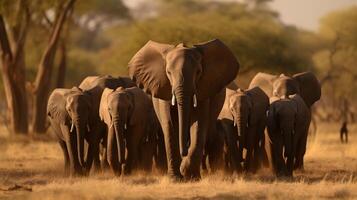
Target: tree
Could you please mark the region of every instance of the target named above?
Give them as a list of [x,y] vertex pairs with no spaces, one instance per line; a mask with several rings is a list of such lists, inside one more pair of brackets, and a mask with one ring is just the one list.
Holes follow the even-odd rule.
[[319,109],[319,116],[325,120],[334,121],[346,118],[346,115],[353,116],[351,103],[345,103],[348,102],[356,102],[357,96],[355,92],[357,89],[355,82],[357,79],[357,69],[356,65],[357,61],[357,26],[355,22],[357,19],[357,6],[353,6],[348,8],[332,12],[323,17],[320,24],[319,37],[323,39],[324,45],[319,52],[314,55],[314,61],[320,76],[323,92],[322,100],[320,104],[323,109]]
[[[24,57],[26,37],[29,30],[29,24],[32,18],[36,18],[42,13],[41,6],[45,5],[49,2],[33,2],[37,6],[32,8],[27,0],[19,0],[14,3],[14,1],[3,1],[1,5],[1,10],[5,13],[8,18],[8,23],[10,28],[6,29],[6,25],[3,14],[0,15],[0,31],[2,70],[2,77],[4,84],[10,122],[10,127],[13,132],[18,133],[28,133],[28,101],[26,96],[25,55]],[[66,1],[60,1],[60,4],[52,30],[50,32],[50,37],[38,67],[36,78],[31,88],[31,96],[33,97],[32,118],[32,132],[44,132],[46,129],[45,125],[46,117],[46,108],[47,100],[50,90],[50,81],[52,77],[52,73],[53,65],[61,32],[69,11],[71,10],[74,4],[75,0],[70,0]],[[15,15],[9,12],[15,5],[17,9]]]
[[25,85],[25,74],[24,47],[27,35],[29,25],[30,13],[26,0],[21,0],[16,4],[11,4],[12,8],[16,7],[15,19],[7,31],[4,19],[2,14],[0,14],[0,40],[1,52],[2,74],[8,111],[8,116],[10,123],[10,128],[13,132],[20,133],[28,133],[28,109]]

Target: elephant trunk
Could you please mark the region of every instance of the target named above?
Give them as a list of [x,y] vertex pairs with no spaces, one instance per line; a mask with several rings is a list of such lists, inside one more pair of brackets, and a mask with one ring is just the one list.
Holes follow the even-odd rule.
[[237,117],[237,118],[233,119],[236,121],[234,123],[236,124],[237,132],[239,140],[239,144],[241,147],[245,147],[246,143],[246,136],[247,124],[246,120]]
[[192,95],[189,95],[180,88],[181,89],[176,89],[174,94],[175,94],[177,101],[178,112],[179,130],[179,142],[180,152],[181,156],[187,156],[188,152],[189,131],[190,124],[190,114]]
[[124,136],[123,132],[124,132],[125,121],[121,120],[114,120],[114,122],[113,123],[116,136],[117,147],[118,153],[118,157],[119,163],[124,163],[125,159],[125,149],[124,140]]
[[84,167],[84,137],[86,128],[86,124],[82,122],[79,119],[74,122],[73,122],[75,127],[76,127],[77,144],[78,158],[79,162],[82,167]]

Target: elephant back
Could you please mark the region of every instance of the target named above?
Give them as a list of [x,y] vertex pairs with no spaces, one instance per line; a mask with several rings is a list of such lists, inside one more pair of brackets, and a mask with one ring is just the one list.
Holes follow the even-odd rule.
[[267,96],[270,97],[272,96],[273,92],[273,83],[278,77],[278,76],[266,73],[265,73],[260,72],[256,74],[251,81],[249,86],[248,89],[252,89],[253,88],[258,87],[264,91]]

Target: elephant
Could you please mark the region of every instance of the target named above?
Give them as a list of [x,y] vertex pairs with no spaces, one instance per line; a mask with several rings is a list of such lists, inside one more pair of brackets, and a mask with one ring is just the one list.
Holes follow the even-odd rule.
[[100,119],[106,123],[108,129],[107,152],[107,159],[112,170],[116,175],[127,174],[131,173],[133,170],[142,169],[150,170],[154,156],[155,146],[155,130],[150,130],[152,127],[151,120],[155,115],[152,103],[149,97],[140,89],[136,87],[127,88],[119,87],[115,89],[106,88],[103,92],[100,103],[99,112]]
[[321,86],[318,80],[314,74],[310,72],[304,72],[295,74],[291,77],[282,74],[278,76],[260,72],[254,77],[250,83],[249,88],[259,87],[266,93],[269,98],[273,96],[283,98],[289,95],[296,94],[300,94],[306,104],[309,108],[317,101],[321,98]]
[[[107,132],[105,123],[100,120],[99,113],[99,105],[102,94],[105,88],[109,88],[114,89],[118,87],[122,87],[126,88],[135,86],[134,82],[132,82],[130,78],[126,77],[120,77],[116,78],[108,75],[101,76],[89,76],[84,79],[78,87],[90,96],[91,107],[88,109],[89,113],[88,134],[81,138],[81,144],[83,139],[87,142],[88,148],[86,151],[85,165],[86,169],[86,173],[89,173],[94,161],[94,171],[100,171],[101,167],[99,152],[99,148],[101,141],[104,148],[102,157],[106,157],[106,136]],[[102,159],[102,166],[105,166],[105,159]],[[84,118],[79,114],[78,114],[79,118]],[[81,158],[83,160],[83,153]],[[81,102],[78,103],[81,104]]]
[[180,44],[176,46],[152,41],[148,41],[133,57],[128,64],[130,76],[137,86],[152,96],[155,111],[163,131],[167,158],[167,174],[173,180],[198,180],[201,178],[200,169],[207,134],[210,126],[214,126],[220,110],[223,105],[224,99],[216,97],[223,92],[226,85],[236,78],[239,68],[239,63],[231,51],[224,43],[217,39],[200,44],[194,45],[190,47]]
[[[267,94],[269,98],[272,97],[286,98],[290,95],[299,94],[309,109],[311,114],[311,106],[317,101],[321,98],[321,86],[318,80],[315,75],[311,72],[303,72],[295,74],[291,77],[282,74],[278,76],[265,73],[258,73],[252,80],[249,86],[249,88],[259,87]],[[303,159],[295,168],[304,169]],[[306,149],[305,145],[303,152],[305,153]]]
[[305,102],[299,94],[295,94],[293,95],[289,95],[288,98],[282,99],[276,97],[272,97],[270,107],[268,113],[268,124],[267,122],[268,137],[267,144],[270,163],[274,171],[277,176],[287,176],[291,177],[293,174],[293,170],[300,166],[303,161],[303,157],[305,152],[307,139],[307,134],[311,117],[311,113]]
[[55,89],[51,94],[48,101],[47,112],[51,125],[52,129],[56,136],[64,155],[65,170],[65,174],[70,176],[79,175],[84,175],[85,164],[83,159],[84,145],[84,136],[88,134],[89,120],[89,111],[92,106],[91,98],[87,92],[83,92],[79,87],[74,87],[71,89]]
[[[225,141],[229,154],[225,156],[229,161],[231,169],[230,170],[238,173],[242,171],[240,163],[243,162],[244,172],[255,172],[261,163],[259,162],[266,160],[264,145],[264,132],[266,125],[266,113],[269,107],[269,98],[260,87],[255,87],[247,90],[226,88],[226,96],[224,105],[218,118],[220,121],[225,137]],[[246,149],[246,153],[243,157],[243,149]]]

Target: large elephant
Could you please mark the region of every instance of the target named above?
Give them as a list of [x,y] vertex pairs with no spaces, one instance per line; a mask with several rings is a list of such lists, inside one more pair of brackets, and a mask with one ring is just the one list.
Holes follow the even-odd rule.
[[[252,80],[249,86],[249,88],[259,87],[270,97],[287,98],[289,95],[298,94],[301,96],[305,103],[308,107],[311,115],[311,107],[314,103],[320,99],[321,95],[321,86],[318,80],[314,74],[310,72],[304,72],[295,74],[291,77],[281,74],[280,76],[263,73],[258,73]],[[303,160],[294,167],[301,169],[303,169]],[[303,150],[302,150],[304,155],[306,151],[306,145]]]
[[136,53],[129,63],[129,74],[133,81],[141,88],[148,93],[152,95],[153,99],[154,108],[160,122],[164,135],[165,145],[167,157],[168,175],[174,179],[182,179],[182,175],[187,179],[200,179],[200,166],[207,133],[210,125],[215,124],[219,112],[215,112],[224,104],[216,101],[216,95],[223,91],[225,86],[235,78],[239,69],[239,63],[227,46],[225,46],[220,40],[216,39],[211,41],[191,47],[187,47],[182,44],[176,46],[168,44],[164,44],[150,41]]
[[288,96],[290,98],[281,99],[274,97],[271,98],[271,103],[268,114],[268,120],[267,127],[269,139],[267,139],[269,158],[270,158],[270,162],[277,176],[292,176],[293,169],[301,165],[305,151],[308,127],[311,119],[311,114],[309,109],[302,98],[297,94]]
[[[255,172],[261,163],[260,162],[264,157],[264,132],[266,124],[266,113],[269,107],[269,98],[258,86],[244,91],[240,89],[234,90],[227,88],[226,91],[226,96],[225,103],[219,116],[220,122],[225,134],[225,142],[228,148],[229,156],[224,156],[229,159],[231,168],[238,172],[241,170],[240,166],[240,162],[243,161],[245,172]],[[247,150],[244,158],[243,154],[243,148]]]
[[84,137],[87,133],[89,125],[89,111],[92,105],[91,98],[89,94],[76,87],[69,89],[55,89],[51,94],[48,101],[47,112],[50,120],[51,126],[57,138],[63,152],[65,167],[65,175],[82,175],[84,172],[85,166],[83,158],[84,146]]
[[[94,170],[98,171],[100,169],[99,146],[100,142],[102,142],[104,149],[104,155],[106,152],[105,148],[106,144],[106,127],[105,123],[100,120],[99,113],[99,106],[101,97],[104,90],[106,88],[116,89],[118,87],[122,87],[126,88],[135,86],[135,85],[130,78],[122,77],[117,78],[106,75],[104,76],[91,76],[87,77],[83,80],[79,86],[83,91],[87,93],[90,97],[91,106],[89,110],[89,128],[88,126],[89,133],[85,135],[84,139],[88,142],[88,147],[87,151],[85,164],[88,174],[90,170],[94,160]],[[78,114],[81,119],[83,117],[79,114]],[[102,159],[103,163],[106,159]],[[101,156],[106,158],[106,155]]]
[[[147,130],[151,126],[150,121],[154,116],[154,113],[152,103],[149,97],[140,89],[136,87],[125,88],[120,87],[115,89],[106,88],[103,93],[101,99],[99,111],[100,118],[104,121],[108,128],[107,153],[107,159],[112,170],[116,175],[127,174],[136,169],[144,168],[148,168],[152,163],[154,155],[154,130]],[[144,161],[148,163],[143,163]]]

